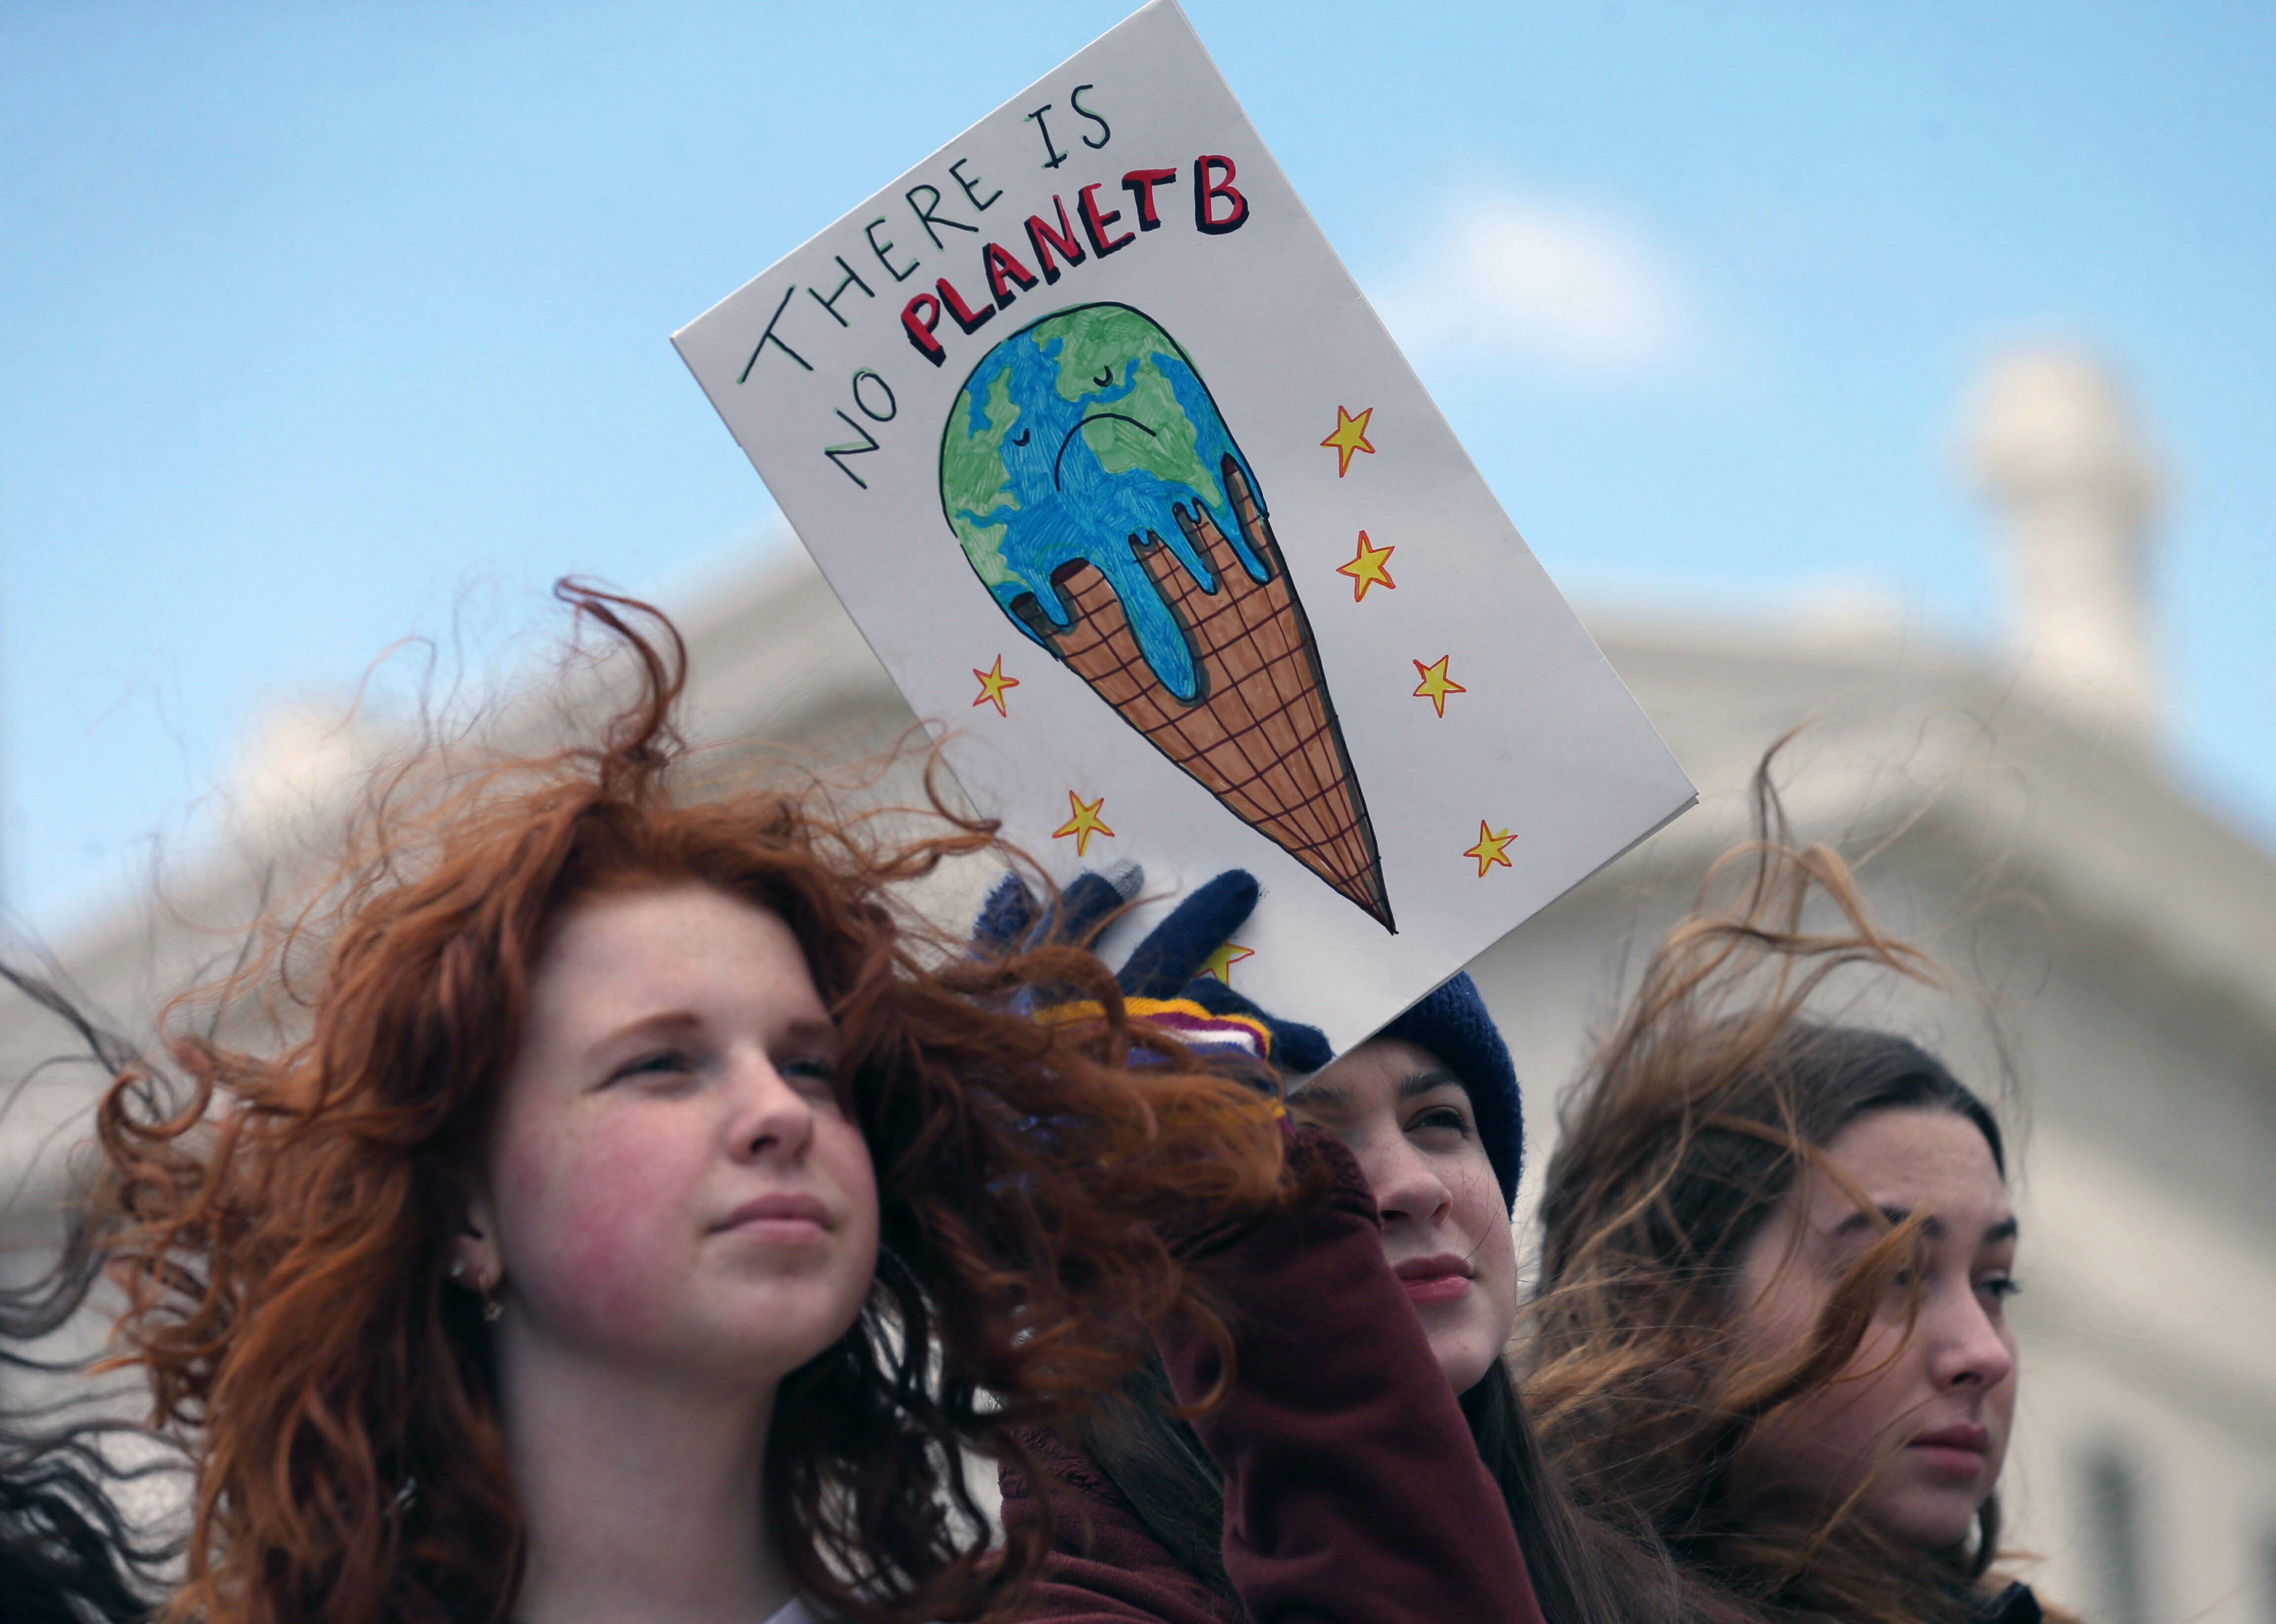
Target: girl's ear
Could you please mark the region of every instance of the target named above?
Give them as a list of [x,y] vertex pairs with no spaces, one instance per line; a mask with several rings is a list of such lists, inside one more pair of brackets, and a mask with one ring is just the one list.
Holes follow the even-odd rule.
[[486,1191],[469,1188],[465,1195],[460,1227],[451,1244],[449,1271],[451,1279],[468,1289],[486,1296],[504,1277],[504,1259],[497,1241],[497,1230],[494,1212]]

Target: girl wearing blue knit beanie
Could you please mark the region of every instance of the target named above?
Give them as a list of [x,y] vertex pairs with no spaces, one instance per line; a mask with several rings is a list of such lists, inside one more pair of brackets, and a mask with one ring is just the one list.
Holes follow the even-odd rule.
[[[1325,1620],[1506,1620],[1517,1624],[1584,1619],[1589,1534],[1548,1481],[1502,1356],[1518,1308],[1516,1265],[1509,1218],[1524,1159],[1518,1083],[1507,1049],[1468,975],[1458,974],[1370,1039],[1335,1059],[1317,1029],[1271,1017],[1196,968],[1254,907],[1256,883],[1236,871],[1199,888],[1134,954],[1120,976],[1131,1015],[1161,1020],[1187,1046],[1211,1022],[1251,1032],[1286,1089],[1293,1167],[1326,1189],[1324,1200],[1246,1229],[1188,1238],[1182,1256],[1234,1310],[1239,1362],[1230,1373],[1185,1357],[1174,1335],[1161,1338],[1162,1358],[1081,1435],[1029,1434],[1042,1480],[1005,1475],[1006,1526],[1051,1513],[1056,1555],[1028,1616],[1072,1624],[1115,1620],[1206,1624],[1285,1616]],[[1128,876],[1079,879],[1050,918],[1015,889],[1000,890],[979,927],[983,942],[1043,928],[1078,937],[1136,890]],[[1197,1404],[1224,1377],[1217,1405]]]

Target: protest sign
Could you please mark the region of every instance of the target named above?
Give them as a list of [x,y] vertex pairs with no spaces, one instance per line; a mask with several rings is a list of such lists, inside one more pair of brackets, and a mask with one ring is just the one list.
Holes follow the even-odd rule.
[[1264,883],[1264,902],[1217,968],[1266,1007],[1322,1024],[1339,1049],[1361,1039],[1542,906],[1692,803],[1693,789],[1525,545],[1264,146],[1174,0],[1157,0],[675,335],[678,348],[918,716],[944,734],[946,758],[972,801],[1058,875],[1136,860],[1158,894],[1240,866]]

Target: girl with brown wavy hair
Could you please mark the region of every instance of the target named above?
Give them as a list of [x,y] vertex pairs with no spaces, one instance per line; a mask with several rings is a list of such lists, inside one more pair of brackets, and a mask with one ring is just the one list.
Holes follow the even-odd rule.
[[1629,1617],[1896,1624],[2040,1618],[2028,1590],[1991,1580],[1999,1522],[1995,1491],[2017,1393],[2015,1339],[2005,1316],[2017,1241],[2002,1133],[1992,1110],[1932,1054],[1893,1034],[1819,1022],[1808,1013],[1845,970],[1942,988],[1930,960],[1873,926],[1844,860],[1823,845],[1798,850],[1785,826],[1765,761],[1756,779],[1757,839],[1723,860],[1706,892],[1734,881],[1735,901],[1702,907],[1666,937],[1567,1108],[1543,1203],[1544,1249],[1522,1383],[1551,1462],[1592,1523],[1626,1536]]
[[[1267,1103],[1149,1035],[1158,1064],[1130,1068],[1128,1026],[1111,975],[1071,948],[972,959],[912,922],[896,896],[947,859],[990,850],[987,828],[964,822],[890,851],[777,793],[695,793],[671,720],[686,659],[676,632],[644,605],[566,586],[558,591],[630,654],[639,691],[596,742],[492,767],[429,793],[403,774],[360,824],[321,911],[304,911],[211,997],[212,1025],[171,1039],[180,1076],[129,1067],[100,1119],[122,1224],[112,1251],[131,1305],[122,1328],[197,1468],[185,1582],[166,1616],[206,1624],[799,1620],[1010,1616],[1048,1546],[1048,1529],[1020,1530],[995,1552],[959,1461],[966,1446],[1020,1464],[1019,1428],[1064,1422],[1130,1370],[1165,1315],[1224,1332],[1158,1235],[1162,1222],[1266,1212],[1281,1201],[1282,1146]],[[1080,1029],[1006,1013],[1036,991],[1099,1004]]]
[[11,1388],[21,1375],[54,1378],[84,1376],[85,1362],[55,1362],[20,1350],[51,1334],[82,1307],[95,1279],[94,1256],[75,1230],[55,1268],[37,1282],[0,1286],[0,1615],[13,1624],[142,1624],[171,1552],[122,1508],[120,1490],[163,1468],[163,1460],[142,1466],[123,1466],[114,1446],[124,1438],[146,1441],[126,1423],[80,1406],[26,1403]]
[[[111,1412],[110,1395],[86,1385],[69,1399],[53,1396],[67,1382],[85,1383],[91,1357],[57,1357],[49,1343],[82,1312],[100,1278],[100,1253],[92,1241],[88,1216],[72,1201],[52,1264],[34,1279],[0,1281],[0,1616],[11,1624],[145,1624],[175,1552],[159,1532],[130,1514],[135,1501],[163,1499],[153,1479],[166,1476],[176,1461],[151,1436]],[[72,1021],[78,1013],[42,982],[1,965],[0,980]],[[106,1043],[107,1036],[82,1025],[87,1037]],[[43,1400],[27,1389],[47,1388]]]

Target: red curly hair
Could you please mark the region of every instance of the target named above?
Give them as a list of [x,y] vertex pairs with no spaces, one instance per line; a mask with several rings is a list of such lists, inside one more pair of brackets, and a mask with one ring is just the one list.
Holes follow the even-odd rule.
[[[506,1618],[519,1586],[522,1534],[478,1306],[444,1281],[467,1188],[528,1008],[532,975],[553,926],[580,899],[628,887],[694,880],[775,913],[794,931],[844,1043],[838,1087],[876,1165],[883,1239],[875,1285],[856,1325],[780,1385],[764,1469],[768,1530],[804,1595],[848,1620],[1010,1616],[1050,1546],[1047,1528],[1018,1530],[996,1552],[957,1461],[962,1446],[1024,1466],[1016,1429],[1064,1423],[1143,1356],[1147,1325],[1174,1311],[1223,1327],[1175,1265],[1157,1226],[1200,1213],[1265,1210],[1282,1198],[1280,1139],[1257,1095],[1241,1084],[1172,1063],[1127,1067],[1128,1031],[1113,980],[1089,954],[1062,947],[988,960],[967,956],[896,909],[896,888],[994,845],[991,826],[952,818],[890,852],[780,793],[689,793],[673,710],[685,681],[686,649],[667,620],[642,604],[565,583],[556,590],[632,656],[640,692],[594,744],[503,764],[424,794],[401,774],[358,821],[322,900],[279,917],[251,964],[168,1015],[178,1071],[136,1066],[115,1081],[99,1118],[118,1224],[111,1255],[129,1301],[121,1333],[152,1377],[157,1420],[185,1436],[198,1468],[186,1582],[164,1616],[204,1624],[402,1624]],[[294,1035],[256,1051],[181,1032],[193,1007],[217,1011],[209,1031],[231,1029],[257,1006]],[[1022,992],[1098,999],[1105,1020],[1079,1033],[1007,1013]]]

